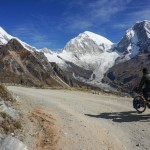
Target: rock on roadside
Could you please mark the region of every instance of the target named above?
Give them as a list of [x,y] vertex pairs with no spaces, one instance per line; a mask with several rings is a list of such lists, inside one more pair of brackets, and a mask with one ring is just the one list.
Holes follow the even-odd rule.
[[0,145],[0,150],[28,150],[26,146],[27,145],[25,145],[19,140],[13,137],[9,136],[8,137],[4,139],[4,142],[3,140],[1,147]]
[[7,107],[4,101],[0,101],[0,113],[3,112],[4,112],[8,115],[14,120],[20,119],[19,118],[19,116],[16,110],[10,107]]

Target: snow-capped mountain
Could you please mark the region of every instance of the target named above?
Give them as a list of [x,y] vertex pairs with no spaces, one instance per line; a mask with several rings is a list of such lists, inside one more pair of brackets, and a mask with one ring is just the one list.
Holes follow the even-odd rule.
[[105,72],[111,67],[112,67],[115,62],[116,58],[119,56],[116,52],[112,52],[113,43],[104,37],[101,36],[88,31],[85,32],[80,34],[75,38],[69,41],[64,48],[60,53],[47,53],[46,51],[45,55],[51,63],[52,62],[56,62],[61,68],[66,69],[68,68],[68,64],[70,67],[70,63],[66,63],[66,62],[70,62],[79,66],[80,67],[84,68],[84,69],[92,71],[93,73],[89,79],[85,79],[78,75],[73,72],[72,73],[73,77],[88,83],[99,85],[102,78]]
[[7,44],[10,39],[12,39],[12,36],[7,33],[4,29],[0,27],[0,45],[2,45]]
[[19,41],[23,47],[30,51],[35,51],[38,50],[34,47],[33,47],[26,43],[22,41],[16,37],[14,37],[9,34],[1,27],[0,28],[0,45],[4,45],[8,43],[11,39],[15,39]]
[[136,24],[126,31],[126,33],[118,44],[116,48],[115,49],[119,52],[121,52],[125,58],[125,59],[130,60],[128,59],[132,58],[138,54],[138,53],[146,50],[148,45],[150,44],[150,21],[144,20],[146,21],[138,22]]
[[105,75],[103,79],[104,82],[109,84],[109,85],[113,86],[122,91],[130,92],[133,93],[132,89],[137,86],[139,86],[139,83],[142,76],[142,69],[146,67],[150,70],[150,21],[143,21],[141,22],[137,22],[133,27],[128,30],[123,38],[119,43],[117,49],[118,47],[118,51],[122,53],[120,58],[116,61],[117,63],[111,68],[109,70]]
[[75,38],[69,41],[64,48],[63,51],[70,52],[72,53],[72,55],[79,59],[84,55],[89,54],[94,54],[94,55],[98,53],[98,54],[103,52],[106,51],[110,50],[113,44],[112,42],[105,38],[101,36],[91,32],[87,31],[84,31],[86,32],[80,34]]

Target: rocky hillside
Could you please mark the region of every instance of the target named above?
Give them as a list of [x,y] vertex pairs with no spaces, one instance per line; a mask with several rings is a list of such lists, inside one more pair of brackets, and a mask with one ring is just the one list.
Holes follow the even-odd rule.
[[142,54],[135,57],[126,62],[121,63],[114,66],[110,69],[109,70],[105,75],[105,76],[102,81],[118,89],[118,91],[122,91],[130,93],[131,92],[132,94],[134,87],[139,85],[140,80],[142,76],[142,71],[143,67],[147,67],[150,71],[150,53],[146,53],[148,54]]
[[57,77],[54,72],[51,65],[47,60],[43,53],[36,52],[32,52],[25,49],[20,42],[15,39],[11,39],[6,45],[1,45],[0,48],[0,81],[6,83],[15,83],[27,85],[42,86],[48,85],[49,86],[62,86],[60,81],[58,81]]

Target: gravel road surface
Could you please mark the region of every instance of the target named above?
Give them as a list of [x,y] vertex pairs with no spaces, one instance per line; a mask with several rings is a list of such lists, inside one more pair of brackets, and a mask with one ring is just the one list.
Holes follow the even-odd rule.
[[13,86],[6,87],[16,96],[18,96],[24,108],[28,111],[32,111],[32,109],[43,108],[54,114],[56,121],[56,125],[59,129],[58,136],[60,137],[58,142],[60,147],[56,149],[67,150],[150,150],[150,117],[148,108],[143,114],[137,114],[135,110],[132,107],[132,99],[124,97],[118,97],[110,95],[98,94],[94,94],[86,92],[77,91],[69,90],[45,89],[41,89],[29,88]]

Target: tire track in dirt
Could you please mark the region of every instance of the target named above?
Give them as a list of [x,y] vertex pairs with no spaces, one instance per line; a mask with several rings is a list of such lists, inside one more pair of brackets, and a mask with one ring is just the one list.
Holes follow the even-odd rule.
[[33,148],[33,149],[38,150],[55,150],[59,149],[58,141],[59,139],[58,134],[58,130],[55,124],[56,119],[53,118],[49,111],[43,108],[39,108],[41,109],[36,109],[32,111],[29,117],[31,122],[32,122],[32,127],[30,128],[36,128],[37,131],[34,133],[32,134],[36,135],[35,138],[35,142]]

